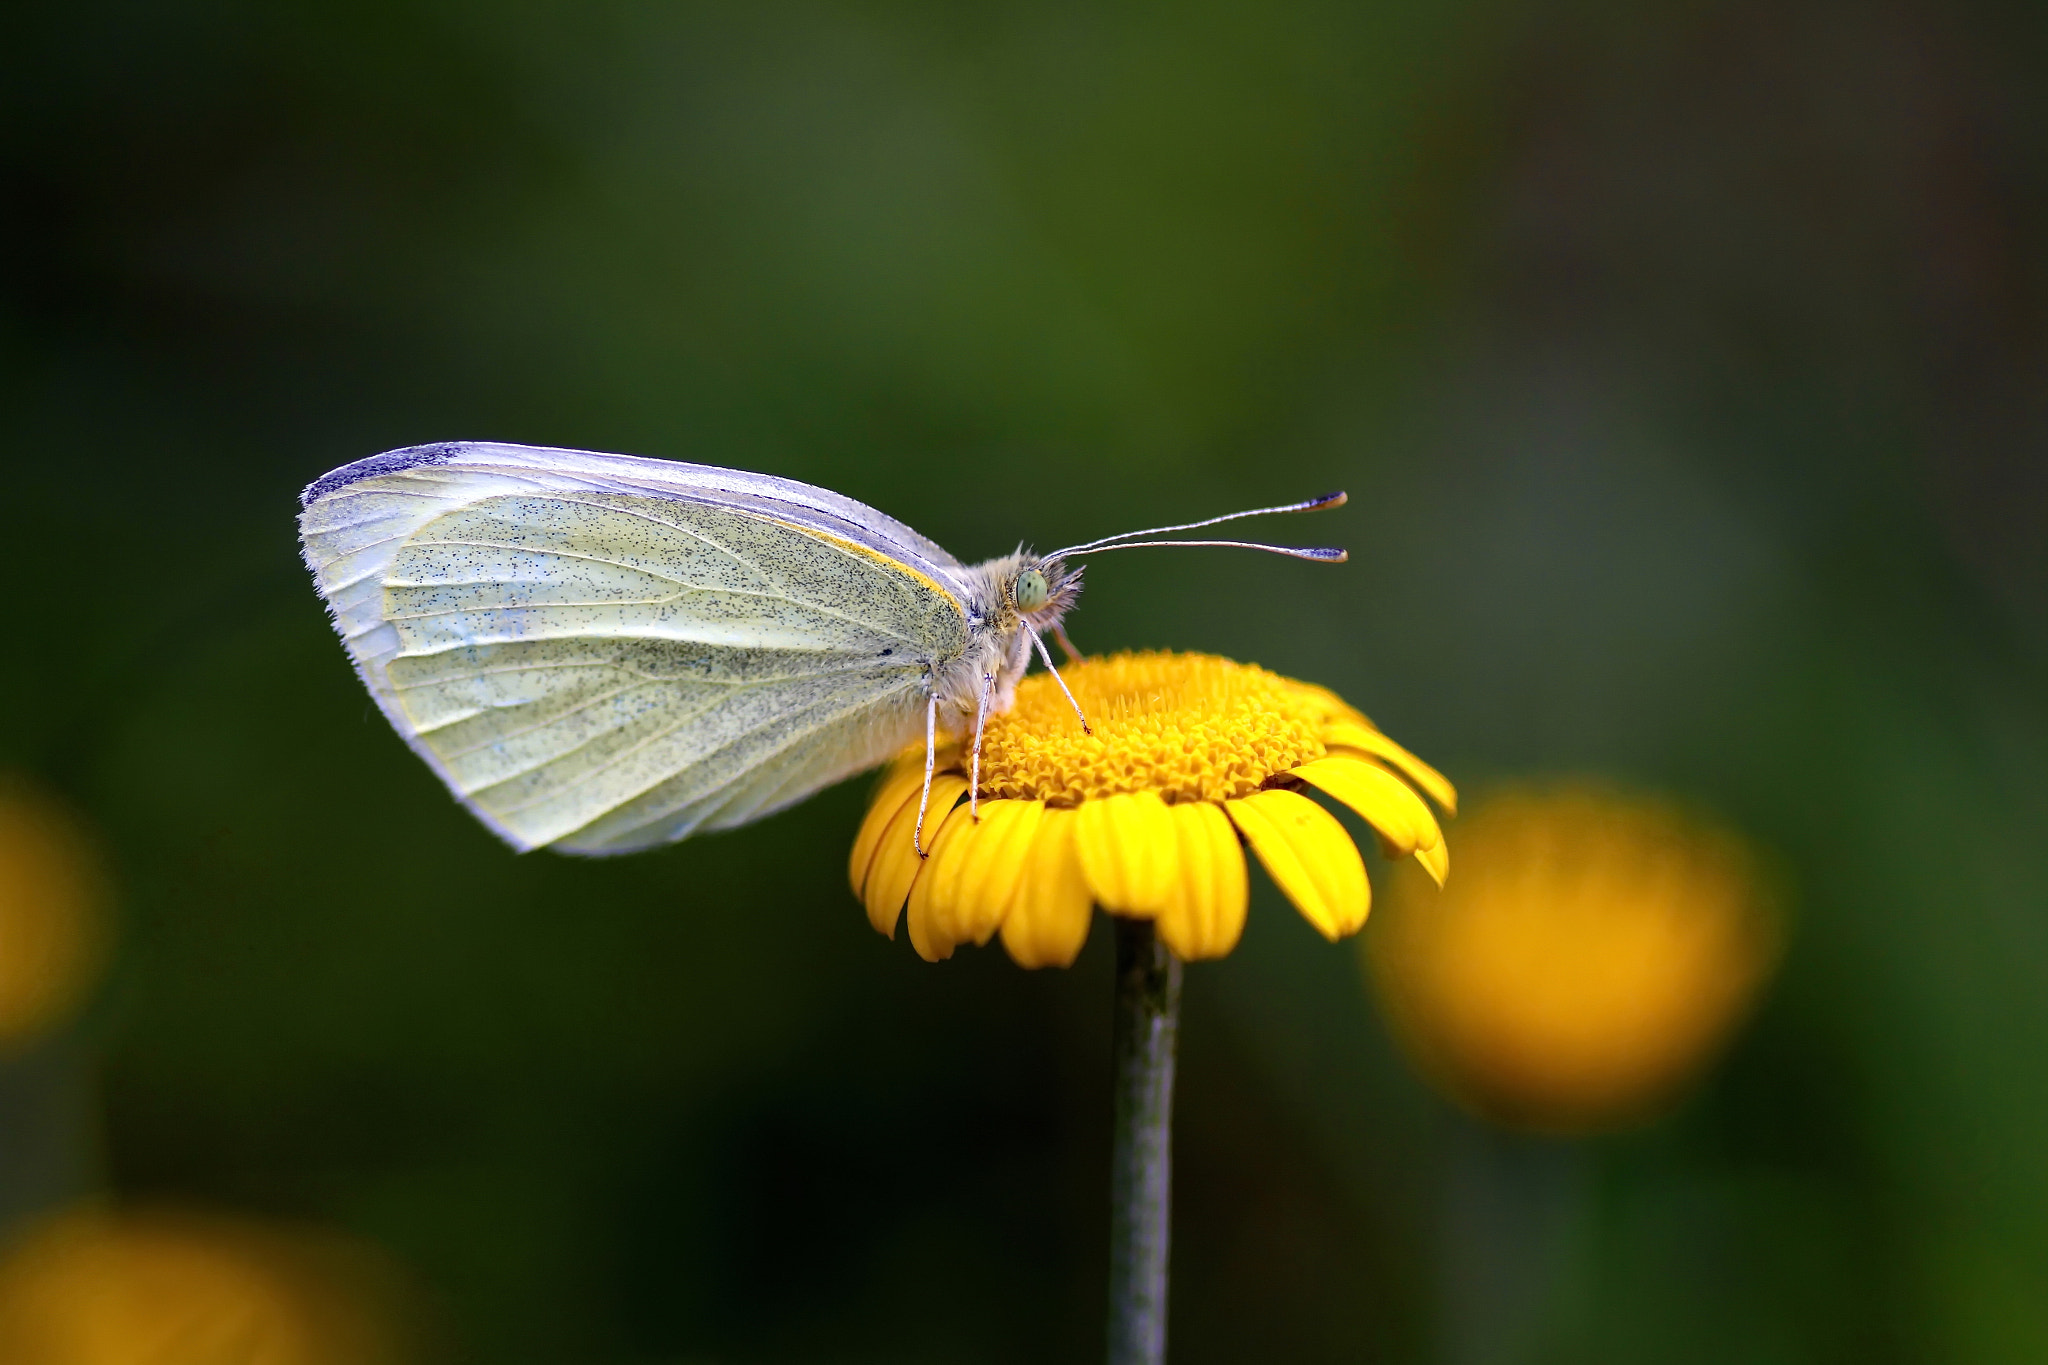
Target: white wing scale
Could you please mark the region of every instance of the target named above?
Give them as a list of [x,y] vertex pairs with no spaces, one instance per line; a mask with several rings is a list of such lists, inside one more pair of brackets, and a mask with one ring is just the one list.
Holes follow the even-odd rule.
[[628,457],[508,446],[461,445],[391,453],[334,472],[308,489],[301,523],[307,558],[363,680],[396,727],[475,813],[516,847],[616,853],[747,822],[882,760],[917,734],[928,669],[965,648],[964,582],[952,557],[902,525],[837,494],[766,476]]

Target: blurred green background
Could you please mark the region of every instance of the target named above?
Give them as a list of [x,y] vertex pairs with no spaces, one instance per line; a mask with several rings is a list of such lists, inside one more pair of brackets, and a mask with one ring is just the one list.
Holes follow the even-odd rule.
[[0,757],[68,796],[102,831],[121,883],[122,953],[94,1011],[0,1075],[0,1212],[17,1218],[87,1187],[327,1223],[391,1248],[439,1305],[451,1358],[498,1362],[1067,1361],[1099,1354],[1107,1149],[1108,953],[1103,928],[1072,972],[1021,973],[992,948],[931,967],[869,931],[842,875],[863,783],[746,830],[612,863],[511,856],[457,808],[362,695],[295,555],[296,490],[329,467],[397,445],[477,437],[688,458],[812,480],[873,503],[969,559],[1346,486],[1352,506],[1292,532],[1353,547],[1342,570],[1213,551],[1102,560],[1072,628],[1082,646],[1207,648],[1332,685],[1467,788],[1526,773],[1597,773],[1704,802],[1773,851],[1797,891],[1787,967],[1726,1063],[1678,1114],[1640,1133],[1565,1147],[1485,1133],[1429,1095],[1391,1049],[1348,949],[1325,946],[1259,878],[1244,946],[1190,972],[1180,1101],[1176,1361],[2039,1361],[2048,1358],[2048,90],[2048,13],[2035,4],[1712,0],[1660,3],[740,4],[30,0],[0,20],[0,356],[9,578]]

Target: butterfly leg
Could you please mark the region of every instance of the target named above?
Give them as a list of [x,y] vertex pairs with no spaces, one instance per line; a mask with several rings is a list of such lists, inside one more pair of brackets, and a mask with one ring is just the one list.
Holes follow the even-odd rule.
[[1065,630],[1063,622],[1055,621],[1052,628],[1056,638],[1071,664],[1078,665],[1085,662],[1085,658],[1072,641]]
[[935,763],[935,741],[937,698],[936,693],[927,700],[926,747],[923,781],[918,814],[913,833],[914,848],[921,860],[929,856],[922,844],[922,830],[927,810]]
[[[1092,735],[1092,730],[1084,713],[1052,661],[1048,650],[1039,634],[1027,624],[1025,628],[1045,665],[1073,708],[1085,735]],[[1063,629],[1056,624],[1054,630],[1059,631],[1063,646],[1069,654],[1073,655],[1072,646],[1066,642]],[[1079,662],[1078,655],[1074,661]]]
[[971,821],[978,822],[979,773],[984,725],[992,699],[995,681],[992,673],[984,672],[982,691],[978,702],[973,750],[971,763],[970,814]]

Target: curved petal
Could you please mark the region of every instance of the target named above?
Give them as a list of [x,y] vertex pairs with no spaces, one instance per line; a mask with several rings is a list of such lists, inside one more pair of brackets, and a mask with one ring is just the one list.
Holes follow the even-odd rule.
[[1020,967],[1071,966],[1087,940],[1093,901],[1075,844],[1080,819],[1075,809],[1045,809],[1035,838],[1030,841],[1015,893],[1000,929],[1005,949]]
[[930,944],[943,956],[959,943],[985,944],[1003,920],[1018,885],[1030,847],[1044,814],[1043,802],[996,799],[981,803],[977,820],[970,811],[963,823],[958,808],[941,834],[942,842],[934,845],[929,867],[910,892],[908,911],[913,945]]
[[1319,723],[1326,725],[1340,720],[1362,724],[1369,728],[1376,728],[1370,718],[1330,689],[1317,684],[1289,679],[1286,685],[1299,696],[1312,700],[1320,709]]
[[1078,806],[1077,847],[1083,871],[1096,901],[1110,912],[1140,918],[1153,917],[1166,905],[1178,875],[1178,841],[1166,804],[1155,791],[1119,794]]
[[1421,848],[1434,848],[1441,840],[1441,831],[1433,814],[1413,789],[1392,771],[1362,757],[1342,752],[1292,768],[1291,774],[1305,780],[1351,808],[1382,835],[1386,845],[1403,857]]
[[[882,835],[868,873],[863,898],[871,924],[879,932],[893,939],[898,915],[923,866],[913,839],[918,813],[918,800],[911,799],[899,810]],[[955,802],[967,791],[967,779],[957,773],[935,774],[925,818],[927,847]]]
[[876,852],[887,829],[906,801],[916,801],[922,786],[922,764],[912,770],[899,766],[891,769],[880,782],[854,841],[849,860],[849,876],[856,899],[864,899],[864,889]]
[[1287,790],[1266,790],[1225,804],[1230,818],[1245,835],[1269,874],[1312,925],[1333,941],[1357,931],[1365,923],[1370,908],[1370,888],[1358,850],[1338,820],[1307,797]]
[[1441,842],[1432,849],[1419,849],[1415,854],[1416,861],[1425,869],[1440,888],[1445,884],[1448,875],[1449,857],[1447,842]]
[[1441,773],[1378,730],[1344,721],[1335,721],[1326,726],[1321,737],[1327,746],[1356,749],[1385,761],[1421,788],[1449,814],[1456,815],[1456,789]]
[[1171,806],[1169,812],[1177,837],[1180,867],[1170,899],[1157,918],[1157,934],[1182,961],[1224,957],[1235,948],[1244,927],[1248,900],[1247,870],[1237,833],[1219,806],[1205,801]]
[[949,959],[959,940],[951,933],[949,920],[934,913],[934,890],[956,879],[964,844],[972,839],[977,826],[966,806],[955,806],[930,842],[928,856],[909,893],[906,920],[912,947],[927,963]]

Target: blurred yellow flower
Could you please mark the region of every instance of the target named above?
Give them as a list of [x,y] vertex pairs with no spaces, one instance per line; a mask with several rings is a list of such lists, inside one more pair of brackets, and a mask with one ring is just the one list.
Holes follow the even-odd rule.
[[20,1045],[66,1019],[88,994],[103,965],[110,939],[106,883],[99,858],[79,824],[59,805],[21,779],[0,776],[0,1053]]
[[1182,961],[1223,956],[1236,945],[1244,924],[1248,891],[1241,841],[1249,843],[1275,881],[1314,926],[1332,940],[1358,931],[1368,915],[1370,889],[1358,850],[1338,819],[1303,793],[1313,787],[1353,809],[1376,829],[1389,856],[1414,858],[1439,883],[1448,871],[1448,852],[1435,817],[1413,787],[1454,811],[1455,792],[1440,774],[1374,728],[1364,716],[1325,689],[1211,655],[1136,652],[1092,660],[1067,671],[1067,682],[1094,730],[1086,735],[1051,675],[1034,675],[1020,683],[1012,710],[989,720],[983,744],[979,820],[970,815],[966,753],[957,740],[941,750],[925,824],[926,860],[912,842],[923,778],[924,749],[906,750],[880,784],[851,854],[850,878],[877,931],[892,936],[907,900],[911,943],[927,961],[948,957],[959,943],[985,944],[999,929],[1010,956],[1022,966],[1069,965],[1086,940],[1092,904],[1123,917],[1154,919],[1159,937]]
[[27,1234],[0,1263],[0,1361],[22,1365],[388,1365],[402,1359],[389,1269],[368,1249],[331,1236],[279,1229],[222,1217],[170,1212],[120,1214],[91,1210],[65,1213]]
[[39,1365],[389,1365],[403,1359],[396,1310],[400,1298],[391,1268],[374,1250],[335,1236],[181,1211],[120,1214],[86,1209],[58,1216],[19,1239],[0,1264],[0,1361]]
[[1366,955],[1397,1033],[1426,1074],[1469,1108],[1500,1122],[1541,1131],[1584,1132],[1624,1125],[1656,1113],[1714,1055],[1775,965],[1780,934],[1761,892],[1753,858],[1738,839],[1656,802],[1629,799],[1586,786],[1504,793],[1479,807],[1461,826],[1459,879],[1441,892],[1416,878],[1399,878]]

